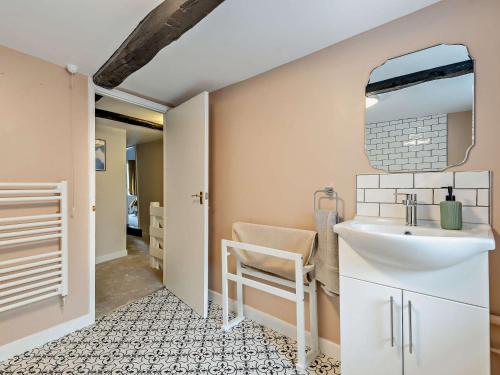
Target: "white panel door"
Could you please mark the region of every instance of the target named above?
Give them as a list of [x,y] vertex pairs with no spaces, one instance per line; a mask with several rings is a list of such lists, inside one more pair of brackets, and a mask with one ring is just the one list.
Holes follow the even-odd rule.
[[487,309],[420,294],[403,291],[404,370],[404,375],[486,375],[490,373],[489,343],[489,314]]
[[401,375],[403,370],[402,351],[402,329],[401,325],[402,319],[401,313],[402,290],[340,276],[340,293],[341,297],[340,314],[341,342],[341,369],[342,375]]
[[203,317],[207,317],[208,307],[208,154],[209,143],[208,93],[204,92],[169,111],[165,114],[164,138],[165,194],[164,198],[165,214],[165,231],[164,282],[166,287]]

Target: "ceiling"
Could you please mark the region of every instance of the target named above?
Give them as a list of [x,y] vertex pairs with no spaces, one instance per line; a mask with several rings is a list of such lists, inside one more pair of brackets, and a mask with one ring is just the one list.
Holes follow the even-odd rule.
[[379,102],[366,110],[366,123],[380,122],[429,115],[459,112],[472,110],[474,93],[474,74],[472,73],[452,78],[435,80],[398,90],[378,95]]
[[119,100],[109,97],[104,96],[96,102],[96,108],[105,110],[126,115],[148,121],[154,122],[160,125],[163,125],[163,114],[143,107]]
[[[163,114],[132,104],[107,97],[102,97],[96,104],[96,108],[101,109],[134,117],[149,121],[155,122],[159,124],[163,124]],[[148,128],[100,118],[96,118],[96,124],[118,128],[126,130],[126,139],[127,147],[129,147],[137,144],[150,142],[162,139],[163,135],[162,131],[150,129]]]
[[416,72],[455,63],[471,59],[466,46],[458,44],[452,45],[441,44],[436,46],[411,53],[401,56],[392,58],[388,60],[383,64],[372,71],[369,81],[371,83]]
[[[296,0],[227,0],[178,40],[164,49],[145,67],[128,78],[120,87],[169,104],[176,104],[204,90],[212,91],[243,80],[378,26],[437,2],[439,0],[316,0],[312,1]],[[2,19],[0,26],[0,44],[31,54],[63,66],[69,63],[77,64],[82,72],[92,75],[106,61],[147,13],[163,0],[36,0],[0,1],[0,12]]]
[[69,63],[78,64],[82,73],[93,74],[111,56],[149,11],[162,2],[162,0],[38,0],[16,0],[14,1],[0,1],[0,13],[2,17],[0,24],[0,44],[13,48],[63,66]]
[[[474,91],[474,73],[456,77],[436,80],[377,95],[378,103],[366,109],[366,123],[380,122],[428,115],[468,111],[472,110]],[[390,59],[372,71],[369,81],[371,83],[428,69],[463,61],[470,59],[467,48],[462,45],[440,45]]]

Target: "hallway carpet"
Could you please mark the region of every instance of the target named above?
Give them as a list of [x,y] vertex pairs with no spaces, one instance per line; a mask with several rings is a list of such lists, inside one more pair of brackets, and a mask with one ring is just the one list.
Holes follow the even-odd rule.
[[133,301],[148,295],[157,290],[163,287],[162,280],[162,271],[151,268],[149,264],[149,245],[143,238],[127,235],[127,246],[128,256],[98,264],[96,267],[96,317],[99,317]]
[[[154,293],[102,317],[93,325],[4,362],[0,364],[0,374],[9,374],[214,374],[297,374],[294,364],[296,356],[294,341],[247,319],[225,334],[221,329],[221,306],[210,303],[209,319],[203,319],[165,288]],[[308,370],[307,374],[340,374],[340,363],[321,354]]]

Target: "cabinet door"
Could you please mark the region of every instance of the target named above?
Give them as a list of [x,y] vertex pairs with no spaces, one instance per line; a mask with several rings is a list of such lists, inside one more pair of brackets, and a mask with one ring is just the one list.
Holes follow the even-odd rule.
[[340,317],[341,339],[341,357],[342,375],[401,375],[403,370],[402,357],[402,290],[340,276]]
[[404,375],[472,375],[486,375],[490,373],[489,343],[489,314],[487,309],[415,293],[403,291],[403,326],[404,348]]

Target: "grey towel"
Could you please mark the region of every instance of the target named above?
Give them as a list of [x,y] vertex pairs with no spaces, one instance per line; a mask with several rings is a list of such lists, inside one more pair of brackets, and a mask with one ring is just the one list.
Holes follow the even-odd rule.
[[332,293],[339,294],[339,270],[338,247],[338,241],[336,233],[333,230],[333,225],[337,223],[338,219],[338,214],[334,211],[320,209],[315,211],[315,218],[316,230],[318,234],[318,243],[317,250],[314,256],[313,261],[315,268],[316,279],[321,283],[326,291]]

